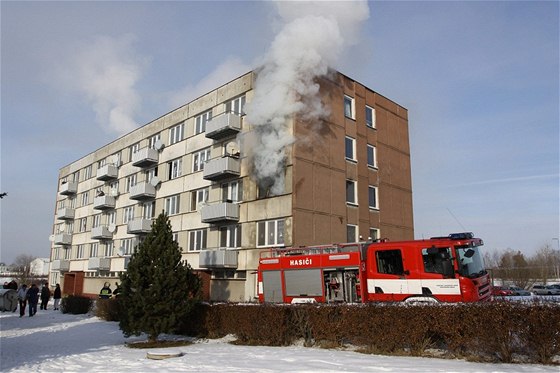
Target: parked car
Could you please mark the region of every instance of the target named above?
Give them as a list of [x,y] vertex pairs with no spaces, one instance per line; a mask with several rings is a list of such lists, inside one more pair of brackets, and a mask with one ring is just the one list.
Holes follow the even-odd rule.
[[540,295],[560,295],[560,288],[556,287],[556,285],[533,285],[532,290],[535,294]]
[[515,286],[509,286],[507,289],[511,291],[512,291],[513,295],[516,296],[531,296],[531,292],[522,288]]
[[492,289],[492,295],[495,296],[510,296],[514,295],[512,291],[504,287],[500,286],[493,286]]

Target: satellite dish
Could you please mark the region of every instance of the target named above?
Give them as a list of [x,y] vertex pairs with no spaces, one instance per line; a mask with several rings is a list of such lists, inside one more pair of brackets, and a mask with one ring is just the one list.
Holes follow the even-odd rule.
[[112,163],[116,166],[119,167],[120,165],[120,158],[118,154],[114,154],[111,158]]
[[232,141],[226,144],[226,151],[227,155],[233,156],[238,155],[240,151],[238,146],[237,143]]
[[115,224],[109,224],[108,227],[108,231],[112,233],[114,233],[115,232],[117,228]]
[[113,187],[110,191],[110,195],[113,197],[115,197],[119,196],[119,192],[118,189],[114,188]]
[[165,146],[161,140],[157,140],[154,145],[154,148],[159,151],[161,151]]
[[156,187],[161,182],[159,178],[155,176],[151,178],[150,183],[152,186]]
[[52,233],[49,237],[49,241],[52,242],[54,242],[55,238],[55,235],[53,234]]

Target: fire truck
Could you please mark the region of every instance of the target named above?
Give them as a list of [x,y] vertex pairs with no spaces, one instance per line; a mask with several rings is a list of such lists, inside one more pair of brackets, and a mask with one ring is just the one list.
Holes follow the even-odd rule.
[[473,302],[489,300],[492,296],[489,275],[485,269],[480,248],[484,242],[469,232],[451,234],[445,237],[435,237],[428,239],[391,242],[385,239],[372,242],[284,248],[272,248],[260,253],[257,292],[260,303],[333,303],[403,302],[420,303],[455,302]]

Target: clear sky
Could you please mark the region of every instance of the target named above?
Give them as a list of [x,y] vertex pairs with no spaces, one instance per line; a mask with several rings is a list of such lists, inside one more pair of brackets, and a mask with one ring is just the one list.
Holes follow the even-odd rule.
[[[434,2],[369,2],[369,16],[361,26],[359,36],[333,67],[409,109],[414,206],[415,236],[419,238],[468,230],[485,240],[487,250],[512,248],[530,255],[545,244],[558,248],[559,224],[559,1]],[[102,146],[131,129],[143,125],[260,64],[283,23],[276,3],[240,1],[208,2],[171,1],[59,2],[1,1],[1,191],[9,194],[1,200],[1,261],[11,264],[18,254],[49,257],[59,169]],[[318,13],[324,4],[313,4]]]

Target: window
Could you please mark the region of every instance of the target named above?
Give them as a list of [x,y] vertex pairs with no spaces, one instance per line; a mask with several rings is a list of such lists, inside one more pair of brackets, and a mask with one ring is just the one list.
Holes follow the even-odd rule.
[[436,273],[441,274],[447,277],[454,277],[453,264],[451,260],[451,252],[450,248],[439,248],[434,247],[430,248],[426,248],[422,249],[422,255],[424,266],[424,271],[430,273]]
[[159,133],[150,137],[149,140],[148,147],[154,149],[155,149],[155,146],[156,142],[161,140],[161,136],[160,133]]
[[241,247],[241,229],[240,225],[232,225],[228,226],[220,227],[220,247],[231,248],[237,248]]
[[129,161],[132,161],[133,155],[137,152],[139,151],[140,147],[140,143],[137,143],[129,147]]
[[345,158],[348,160],[356,161],[356,140],[350,137],[345,137]]
[[355,225],[349,225],[351,224],[347,225],[347,242],[357,242],[357,236],[358,238],[357,231],[357,226]]
[[177,178],[181,176],[182,174],[182,158],[179,158],[168,162],[169,171],[168,178],[169,180]]
[[150,219],[154,218],[155,214],[155,201],[149,201],[151,202],[146,202],[142,204],[142,217],[145,219]]
[[246,114],[244,113],[245,99],[245,95],[243,95],[238,97],[227,102],[226,103],[226,108],[225,112],[228,113],[232,113],[236,114],[240,116]]
[[263,221],[257,222],[257,246],[280,246],[284,245],[284,239],[285,219],[280,219],[276,220]]
[[344,95],[344,111],[345,117],[352,119],[355,119],[354,100],[352,97]]
[[169,140],[169,144],[171,145],[183,140],[184,130],[184,123],[182,123],[175,126],[170,129]]
[[92,220],[92,228],[96,228],[100,226],[101,220],[101,214],[95,214],[97,215],[93,215]]
[[158,175],[158,168],[156,165],[156,167],[149,169],[146,171],[145,172],[145,178],[146,182],[150,182],[152,179]]
[[134,250],[134,242],[133,238],[129,238],[127,239],[123,239],[122,242],[122,246],[123,254],[126,255],[132,255],[132,254]]
[[211,120],[212,116],[212,111],[210,110],[200,115],[195,118],[195,134],[199,134],[203,132],[205,132],[207,122]]
[[172,239],[173,241],[178,243],[179,241],[179,233],[177,232],[172,232]]
[[129,206],[124,208],[123,219],[123,223],[125,224],[134,219],[134,206]]
[[195,153],[194,152],[193,161],[193,172],[202,171],[204,168],[204,163],[210,159],[210,148],[207,148],[202,150]]
[[205,249],[207,245],[207,229],[201,229],[197,230],[194,230],[189,232],[189,251],[197,251]]
[[113,193],[110,195],[118,195],[119,189],[119,184],[118,180],[117,180],[109,183],[110,192]]
[[349,204],[357,204],[357,185],[356,181],[350,180],[346,180],[346,202]]
[[239,202],[243,200],[242,194],[242,181],[234,181],[230,182],[221,184],[222,192],[222,200],[226,202]]
[[366,106],[365,110],[366,126],[372,128],[376,128],[376,120],[375,109],[371,107],[367,106]]
[[67,260],[71,259],[71,254],[72,250],[71,247],[69,248],[64,248],[64,259]]
[[92,165],[88,165],[84,170],[84,180],[87,180],[92,177]]
[[377,164],[376,147],[372,145],[368,144],[367,145],[367,163],[368,167],[377,168]]
[[137,176],[138,175],[134,174],[129,176],[126,178],[126,192],[130,192],[131,187],[135,186],[137,183]]
[[94,243],[90,244],[90,257],[97,257],[98,255],[98,243]]
[[87,192],[82,193],[81,204],[81,206],[86,206],[89,202],[89,191],[85,191]]
[[370,228],[369,231],[369,239],[373,241],[381,239],[380,238],[380,230],[377,228]]
[[67,201],[67,206],[70,208],[75,208],[76,204],[76,198],[68,198]]
[[72,174],[72,181],[77,182],[79,182],[80,171],[77,171]]
[[191,209],[191,211],[195,211],[199,209],[201,203],[204,203],[208,201],[209,192],[209,188],[207,187],[192,192]]
[[81,244],[77,246],[76,255],[76,259],[80,259],[84,258],[85,246],[84,244]]
[[107,158],[105,158],[99,161],[98,162],[98,168],[101,168],[107,164]]
[[397,249],[398,250],[392,250],[376,251],[376,260],[377,268],[379,273],[398,275],[400,276],[404,274],[404,272],[401,251]]
[[370,209],[378,209],[378,188],[374,186],[369,186],[368,189],[368,205]]
[[165,212],[167,215],[171,215],[178,214],[179,212],[179,195],[175,195],[169,197],[165,199]]
[[85,218],[81,218],[79,221],[79,232],[86,232],[87,228],[87,217]]
[[104,251],[103,255],[104,257],[108,257],[112,256],[114,244],[113,241],[109,241],[104,244]]
[[60,259],[60,248],[58,247],[54,247],[52,253],[53,251],[52,258],[53,260],[57,260]]
[[114,209],[113,211],[107,212],[107,225],[116,224],[116,212]]

